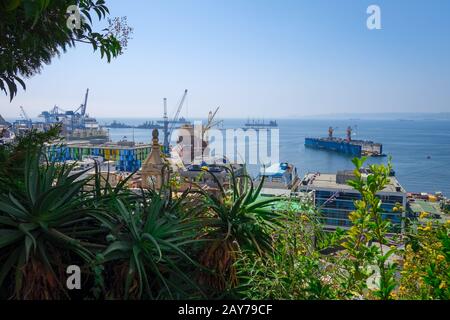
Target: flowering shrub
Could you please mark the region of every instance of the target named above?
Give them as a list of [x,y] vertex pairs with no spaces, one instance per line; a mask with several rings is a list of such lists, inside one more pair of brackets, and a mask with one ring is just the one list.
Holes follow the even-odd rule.
[[423,226],[413,226],[413,230],[407,235],[406,246],[404,252],[404,260],[403,267],[401,271],[400,287],[398,289],[398,296],[402,299],[450,299],[450,242],[449,238],[450,224],[447,220],[447,223],[429,222]]
[[[260,299],[381,299],[385,300],[402,299],[449,299],[450,267],[450,241],[449,236],[450,222],[442,223],[436,221],[421,225],[409,220],[403,234],[397,236],[391,232],[390,221],[382,219],[381,200],[376,196],[388,183],[391,166],[375,165],[370,166],[371,174],[363,178],[360,171],[365,159],[354,159],[356,179],[349,182],[352,187],[360,192],[362,199],[355,202],[355,211],[349,215],[352,225],[348,231],[338,230],[332,233],[323,233],[317,218],[319,214],[311,203],[304,203],[298,208],[289,203],[283,227],[274,235],[274,249],[271,259],[258,259],[250,255],[244,255],[239,262],[240,277],[245,284],[240,292],[245,298]],[[393,211],[401,213],[406,209],[397,203]],[[424,212],[420,216],[421,220],[430,215]]]

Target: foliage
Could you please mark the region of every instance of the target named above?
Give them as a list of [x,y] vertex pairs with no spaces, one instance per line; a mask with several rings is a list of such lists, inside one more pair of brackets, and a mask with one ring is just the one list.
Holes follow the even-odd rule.
[[382,214],[381,199],[377,194],[384,189],[389,182],[389,174],[392,170],[390,162],[388,166],[380,165],[369,165],[370,173],[365,178],[360,171],[366,159],[364,158],[355,158],[353,162],[355,166],[355,179],[348,183],[361,194],[361,199],[354,202],[356,210],[349,215],[352,225],[346,236],[342,245],[345,249],[348,256],[348,260],[345,266],[349,274],[347,281],[343,286],[346,294],[353,296],[357,293],[368,292],[367,287],[367,281],[369,277],[374,270],[373,265],[376,266],[375,270],[379,271],[379,284],[372,294],[381,299],[389,299],[392,292],[395,288],[395,284],[394,275],[396,270],[396,266],[388,261],[389,257],[393,255],[396,251],[396,247],[392,245],[390,249],[386,250],[386,246],[389,242],[387,235],[391,228],[391,222],[387,219],[383,219]]
[[96,210],[87,205],[89,200],[80,193],[88,181],[84,179],[79,179],[83,172],[71,176],[72,167],[68,166],[59,167],[52,165],[39,167],[39,157],[35,155],[28,155],[24,171],[25,187],[0,194],[0,246],[2,267],[0,271],[0,287],[8,277],[14,278],[14,296],[19,299],[38,299],[61,298],[66,294],[62,282],[60,281],[64,263],[69,258],[86,262],[90,261],[92,255],[88,248],[89,244],[85,242],[85,235],[95,233],[95,222],[88,214]]
[[279,215],[274,212],[273,204],[281,199],[273,198],[260,199],[260,194],[264,181],[264,179],[256,189],[251,178],[245,174],[237,176],[233,168],[224,167],[230,174],[230,186],[228,190],[224,188],[213,172],[205,171],[213,177],[217,183],[218,193],[217,195],[212,192],[201,191],[204,196],[204,205],[206,209],[207,228],[202,238],[210,240],[208,245],[204,249],[200,256],[200,263],[205,267],[213,271],[213,274],[203,273],[201,279],[202,284],[221,292],[234,287],[239,283],[236,274],[235,263],[243,249],[262,255],[272,250],[271,232],[280,222]]
[[407,234],[406,245],[404,252],[404,259],[399,290],[398,294],[401,299],[419,299],[423,300],[434,299],[439,299],[446,300],[450,299],[450,291],[449,287],[450,281],[450,223],[443,224],[435,222],[429,222],[425,225],[421,226],[416,224],[412,226],[415,230]]
[[[317,232],[320,228],[320,223],[315,219],[318,215],[311,204],[289,210],[282,228],[276,231],[273,253],[269,259],[261,259],[251,253],[245,252],[238,261],[237,266],[243,285],[238,288],[239,297],[249,299],[438,299],[449,299],[448,285],[450,278],[449,258],[450,246],[449,233],[450,223],[431,222],[424,226],[418,226],[414,223],[407,224],[406,237],[403,241],[393,233],[390,222],[383,218],[380,199],[377,195],[388,183],[391,166],[371,165],[367,177],[360,174],[365,159],[354,159],[356,178],[348,183],[361,194],[361,199],[355,202],[355,210],[349,217],[352,222],[351,229],[344,231],[339,229],[332,233]],[[394,211],[401,215],[404,209],[397,203]],[[406,243],[406,250],[401,250],[401,243]]]
[[187,292],[189,286],[196,287],[182,266],[196,264],[186,253],[185,248],[194,242],[193,230],[195,230],[196,225],[195,221],[180,218],[178,213],[186,198],[187,192],[176,199],[172,199],[170,190],[162,190],[158,192],[151,190],[144,192],[139,200],[134,203],[125,203],[120,199],[115,199],[114,204],[115,209],[108,222],[110,243],[107,249],[103,252],[104,262],[111,273],[108,278],[115,287],[111,288],[112,298],[153,299],[158,298],[193,297],[191,292]]
[[249,299],[288,299],[293,300],[316,299],[335,299],[335,294],[332,286],[333,272],[331,265],[324,261],[325,257],[317,249],[317,243],[326,238],[321,228],[316,211],[311,203],[306,201],[297,202],[293,199],[286,201],[285,206],[279,209],[284,216],[282,224],[275,229],[272,236],[274,240],[273,249],[269,257],[261,257],[250,252],[245,252],[237,262],[240,278],[243,283],[237,290],[241,298]]
[[2,186],[6,187],[8,191],[13,186],[24,186],[23,174],[25,167],[26,160],[28,155],[32,155],[39,154],[43,148],[45,143],[59,139],[59,134],[62,126],[58,124],[52,127],[47,132],[40,132],[34,129],[25,134],[18,137],[14,144],[0,145],[0,183],[0,191]]
[[[127,43],[132,31],[126,24],[126,19],[116,19],[110,20],[109,27],[99,32],[93,30],[93,21],[91,15],[95,13],[100,21],[105,19],[110,14],[104,0],[3,0],[0,3],[0,89],[12,99],[17,93],[19,85],[25,90],[25,84],[23,79],[34,75],[42,70],[43,65],[50,63],[52,59],[79,43],[90,44],[95,51],[99,49],[102,59],[105,55],[108,61],[121,54]],[[78,5],[81,19],[80,24],[77,28],[72,28],[73,22],[72,11],[68,8],[73,5]]]

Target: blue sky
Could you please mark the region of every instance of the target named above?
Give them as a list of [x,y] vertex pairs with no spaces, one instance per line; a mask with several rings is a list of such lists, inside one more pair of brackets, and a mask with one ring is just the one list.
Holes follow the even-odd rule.
[[[126,53],[108,65],[90,47],[80,46],[57,58],[38,75],[27,81],[27,91],[21,93],[10,105],[8,97],[0,96],[0,115],[17,118],[21,104],[32,117],[56,104],[67,110],[80,105],[87,86],[91,91],[88,113],[98,117],[161,117],[163,96],[169,98],[169,107],[173,110],[184,89],[189,89],[188,104],[181,115],[193,117],[205,117],[209,110],[221,105],[220,117],[298,117],[315,114],[365,112],[450,112],[450,0],[371,0],[135,0],[131,1],[107,0],[112,16],[127,16],[129,23],[135,30]],[[367,30],[366,25],[366,9],[372,3],[381,7],[382,30]]]

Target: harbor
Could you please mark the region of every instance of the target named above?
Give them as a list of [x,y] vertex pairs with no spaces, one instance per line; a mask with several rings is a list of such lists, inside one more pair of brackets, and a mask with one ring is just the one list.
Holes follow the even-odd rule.
[[162,306],[164,316],[185,318],[225,316],[271,318],[291,305],[297,314],[300,309],[294,301],[366,301],[385,301],[396,308],[408,301],[449,301],[450,297],[450,82],[450,47],[443,39],[448,39],[450,2],[438,1],[389,2],[369,3],[317,1],[184,1],[162,0],[132,2],[100,0],[96,1],[8,0],[0,5],[0,271],[0,301],[80,301],[106,303],[112,311],[119,301],[170,301]]
[[[292,162],[301,172],[317,171],[322,172],[334,172],[351,169],[351,161],[352,155],[338,152],[305,147],[302,141],[309,137],[320,137],[322,132],[326,131],[331,123],[333,127],[345,128],[351,123],[358,126],[358,136],[371,138],[376,141],[383,141],[383,153],[392,156],[395,169],[398,178],[409,192],[427,192],[432,194],[441,191],[446,195],[450,194],[450,187],[445,181],[450,180],[450,173],[445,169],[450,159],[450,146],[448,140],[439,138],[441,133],[446,131],[446,122],[429,120],[409,122],[391,120],[387,121],[381,120],[376,121],[358,120],[282,120],[278,120],[280,135],[280,160]],[[152,129],[124,128],[108,128],[108,142],[118,143],[123,139],[137,143],[148,144]],[[0,123],[0,130],[4,130],[4,136],[0,140],[7,142],[11,136],[15,136],[13,123],[23,120],[3,117],[3,125]],[[222,128],[241,128],[243,123],[242,119],[224,119]],[[125,118],[118,121],[136,126],[145,122],[142,118]],[[368,164],[386,163],[388,159],[384,157],[369,157]],[[410,138],[414,132],[425,132],[438,137],[430,140],[424,135]],[[249,166],[254,177],[258,174],[259,166]],[[113,120],[97,117],[97,123],[109,123]],[[43,118],[34,118],[33,127],[42,127],[36,124]],[[155,123],[162,118],[154,117],[147,120]],[[163,136],[163,129],[159,129],[161,138]],[[163,106],[158,107],[163,111]],[[20,115],[20,109],[16,112]]]
[[[233,127],[232,121],[216,120],[219,108],[209,114],[207,120],[203,122],[202,141],[198,142],[193,138],[194,128],[191,122],[180,116],[189,91],[185,90],[179,102],[174,108],[174,116],[169,119],[168,112],[167,99],[163,98],[162,109],[162,119],[147,120],[142,124],[127,124],[115,120],[108,125],[100,125],[98,120],[87,114],[89,90],[87,90],[82,104],[78,108],[68,111],[56,106],[49,111],[42,111],[38,117],[44,121],[32,121],[26,113],[24,107],[20,108],[21,119],[9,122],[0,116],[1,143],[11,143],[17,137],[32,129],[44,131],[56,124],[60,124],[62,141],[46,145],[46,152],[49,160],[64,163],[77,163],[77,171],[91,167],[91,175],[94,170],[93,163],[98,163],[102,171],[107,170],[114,184],[122,180],[131,173],[135,174],[128,185],[132,188],[146,187],[148,171],[161,166],[166,162],[184,180],[182,189],[192,188],[194,183],[212,188],[215,182],[202,176],[203,167],[216,173],[223,183],[227,183],[226,173],[220,166],[233,164],[225,159],[208,159],[202,156],[208,152],[208,130],[220,126]],[[272,163],[268,166],[247,166],[254,179],[256,187],[264,179],[264,185],[260,193],[265,196],[310,198],[321,211],[323,215],[322,223],[330,230],[350,227],[348,215],[354,209],[353,204],[349,199],[357,200],[359,195],[346,184],[353,177],[352,172],[344,167],[337,168],[335,172],[328,170],[305,171],[296,159],[296,155],[283,155],[283,159],[291,162]],[[383,199],[384,217],[390,219],[397,231],[402,229],[402,222],[406,217],[419,219],[424,211],[430,212],[430,216],[442,220],[447,219],[449,201],[439,190],[433,193],[421,192],[409,192],[403,186],[393,170],[389,184],[380,195]],[[305,152],[311,148],[323,153],[322,158],[334,154],[344,156],[345,161],[350,162],[348,157],[358,157],[367,156],[375,160],[384,156],[382,144],[367,140],[355,139],[355,128],[347,125],[346,138],[334,137],[337,127],[329,126],[327,138],[317,138],[305,137]],[[274,120],[268,122],[248,119],[244,127],[248,129],[262,129],[279,128],[279,122]],[[111,131],[114,135],[115,130],[126,130],[129,136],[111,139]],[[174,139],[173,134],[180,128],[192,136]],[[195,149],[202,145],[200,152],[202,158],[195,158]],[[191,150],[192,156],[186,158],[182,150]],[[407,209],[401,212],[394,212],[398,206]],[[242,170],[242,166],[235,166],[236,173]],[[239,128],[238,121],[235,121],[235,128]],[[281,126],[282,133],[286,126]],[[156,170],[151,176],[157,175]]]

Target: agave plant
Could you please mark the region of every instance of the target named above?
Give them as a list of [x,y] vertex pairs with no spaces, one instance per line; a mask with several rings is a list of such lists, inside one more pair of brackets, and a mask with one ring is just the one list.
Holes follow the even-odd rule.
[[38,154],[46,142],[57,140],[59,139],[59,133],[62,125],[56,124],[45,132],[39,132],[35,129],[31,130],[25,134],[17,137],[16,141],[13,143],[4,145],[0,145],[0,193],[10,190],[12,186],[16,186],[23,187],[24,170],[27,157],[30,154]]
[[194,269],[196,264],[187,253],[187,246],[195,244],[195,232],[197,225],[193,219],[183,218],[180,214],[181,208],[184,204],[189,191],[176,198],[172,198],[172,193],[168,185],[164,185],[160,191],[150,190],[141,190],[142,194],[140,200],[135,199],[128,201],[123,198],[115,198],[113,208],[115,214],[108,224],[110,231],[108,238],[110,244],[103,254],[104,261],[111,281],[106,282],[113,284],[113,288],[106,288],[111,295],[107,298],[142,299],[154,299],[192,297],[192,290],[199,292],[196,285],[185,271]]
[[9,192],[1,192],[0,197],[0,288],[10,296],[20,299],[58,299],[67,297],[65,289],[65,282],[61,279],[68,265],[87,262],[91,260],[92,256],[87,239],[99,231],[95,229],[96,222],[89,214],[96,210],[89,207],[90,198],[83,190],[87,183],[88,179],[81,179],[82,172],[70,176],[73,167],[69,166],[59,166],[54,163],[40,164],[40,153],[28,155],[25,165],[24,173],[24,186],[12,187]]
[[208,218],[207,238],[211,240],[200,255],[200,263],[213,272],[211,273],[203,272],[200,280],[202,284],[210,287],[220,292],[235,287],[238,281],[236,274],[235,263],[241,250],[249,250],[261,255],[272,250],[271,233],[279,223],[279,214],[275,212],[273,204],[282,199],[273,197],[267,198],[259,198],[264,182],[264,177],[256,189],[251,178],[245,174],[238,176],[232,168],[224,167],[228,171],[230,179],[230,186],[227,191],[214,174],[214,173],[207,171],[216,181],[219,191],[219,195],[203,191]]

